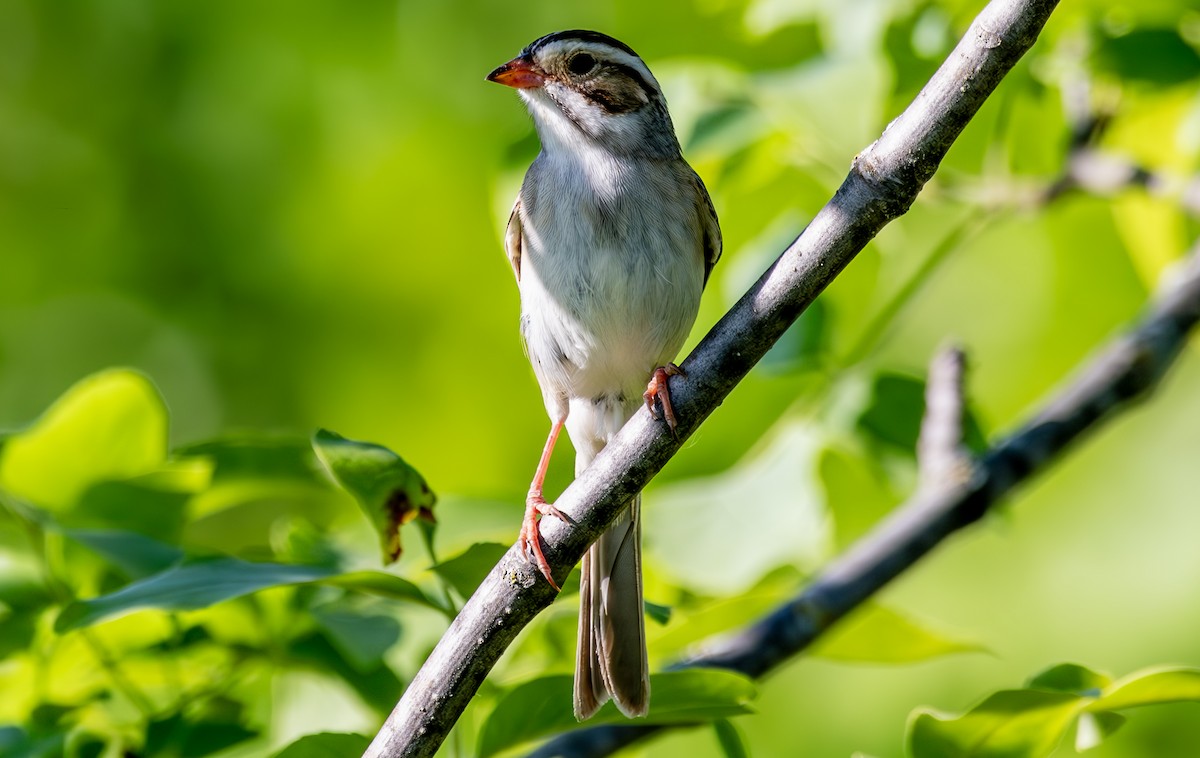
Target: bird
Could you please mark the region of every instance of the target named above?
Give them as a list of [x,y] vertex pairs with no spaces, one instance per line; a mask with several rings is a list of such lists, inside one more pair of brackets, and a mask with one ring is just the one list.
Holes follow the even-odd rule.
[[[520,333],[552,425],[527,496],[518,547],[557,591],[541,545],[540,519],[549,516],[570,520],[543,496],[544,481],[558,435],[565,428],[576,450],[575,475],[579,475],[643,403],[674,432],[677,422],[670,400],[669,380],[684,373],[673,362],[696,320],[703,290],[723,248],[718,218],[705,184],[683,157],[661,86],[640,56],[628,45],[598,31],[568,30],[541,36],[485,78],[516,89],[533,119],[541,149],[527,171],[506,228],[504,247],[521,296]],[[586,720],[611,698],[626,717],[645,716],[650,699],[643,607],[640,494],[583,556],[573,707],[577,720]]]

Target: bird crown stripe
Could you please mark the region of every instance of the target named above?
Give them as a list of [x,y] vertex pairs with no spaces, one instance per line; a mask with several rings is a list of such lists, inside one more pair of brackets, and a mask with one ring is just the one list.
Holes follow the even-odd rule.
[[543,46],[557,41],[576,41],[588,43],[600,43],[624,52],[635,57],[639,57],[635,51],[627,45],[614,38],[599,32],[584,30],[567,30],[546,35],[536,40],[525,49],[531,53]]

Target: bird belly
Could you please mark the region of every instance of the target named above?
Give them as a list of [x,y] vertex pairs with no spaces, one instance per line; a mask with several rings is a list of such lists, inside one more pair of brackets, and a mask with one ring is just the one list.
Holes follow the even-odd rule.
[[[674,359],[688,334],[697,313],[703,282],[703,271],[697,252],[686,250],[650,255],[644,249],[598,246],[586,249],[564,247],[546,250],[530,245],[523,256],[521,286],[523,332],[533,366],[549,405],[551,395],[599,400],[607,398],[622,406],[631,396],[637,400],[655,368]],[[667,250],[668,239],[646,240]]]

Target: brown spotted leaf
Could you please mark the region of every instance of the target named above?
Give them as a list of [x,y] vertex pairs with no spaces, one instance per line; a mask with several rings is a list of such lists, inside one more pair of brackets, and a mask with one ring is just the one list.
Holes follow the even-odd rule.
[[352,496],[368,516],[379,535],[385,563],[392,563],[401,556],[400,527],[416,518],[430,525],[437,523],[432,511],[436,497],[420,474],[395,453],[380,445],[348,439],[322,428],[313,436],[313,447],[318,458],[336,482]]

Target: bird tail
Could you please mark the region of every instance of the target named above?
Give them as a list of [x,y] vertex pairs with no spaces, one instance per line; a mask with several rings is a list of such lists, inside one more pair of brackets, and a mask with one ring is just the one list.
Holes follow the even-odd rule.
[[[574,712],[580,722],[590,717],[611,697],[620,711],[628,717],[646,716],[649,704],[649,676],[645,636],[641,555],[640,494],[616,521],[587,551],[581,565],[580,615],[574,693]],[[580,473],[603,446],[602,441],[590,446],[585,442],[577,445],[576,472]]]

